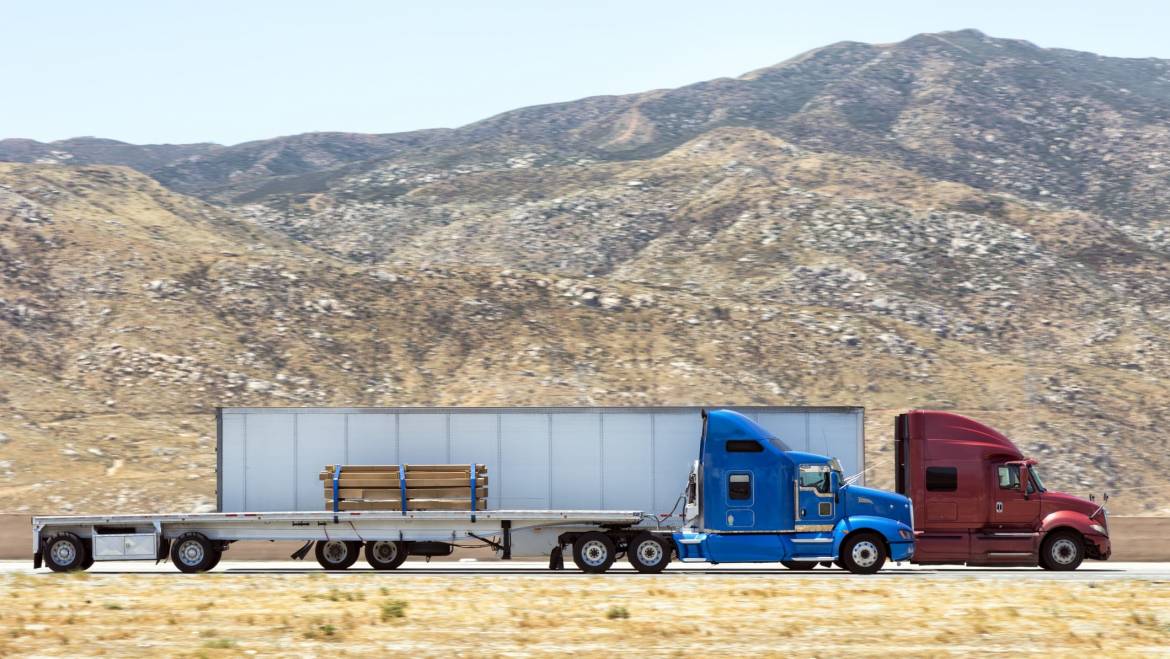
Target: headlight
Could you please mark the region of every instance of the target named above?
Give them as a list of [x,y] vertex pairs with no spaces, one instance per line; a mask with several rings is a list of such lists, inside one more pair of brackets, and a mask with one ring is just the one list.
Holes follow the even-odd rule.
[[914,536],[913,532],[905,529],[899,529],[899,534],[902,539],[907,540],[913,540]]
[[1102,535],[1107,536],[1108,532],[1104,526],[1097,524],[1090,524],[1090,528]]

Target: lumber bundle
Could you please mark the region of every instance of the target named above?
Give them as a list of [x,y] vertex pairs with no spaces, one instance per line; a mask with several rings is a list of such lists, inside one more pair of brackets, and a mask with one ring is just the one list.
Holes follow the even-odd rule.
[[407,511],[444,510],[472,510],[472,469],[475,470],[475,510],[485,510],[488,493],[487,465],[412,465],[327,465],[318,475],[323,484],[325,510],[334,510],[334,476],[339,467],[336,496],[337,510],[348,511],[403,510],[403,484]]

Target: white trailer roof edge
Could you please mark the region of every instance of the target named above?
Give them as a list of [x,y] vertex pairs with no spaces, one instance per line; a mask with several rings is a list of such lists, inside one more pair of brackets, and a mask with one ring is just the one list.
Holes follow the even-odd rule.
[[413,413],[436,414],[470,412],[491,414],[506,413],[624,413],[681,412],[719,409],[769,411],[806,412],[864,412],[864,406],[794,406],[737,405],[680,406],[536,406],[532,407],[514,406],[504,407],[482,406],[457,406],[435,407],[421,406],[387,407],[217,407],[217,414],[232,413],[364,414],[408,414]]

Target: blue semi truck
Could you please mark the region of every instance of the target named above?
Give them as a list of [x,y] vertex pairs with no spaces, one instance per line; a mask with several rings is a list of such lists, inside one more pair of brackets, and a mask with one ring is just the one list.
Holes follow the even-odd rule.
[[661,572],[675,555],[680,561],[718,563],[781,562],[793,569],[810,569],[820,563],[835,563],[854,573],[876,573],[887,560],[908,561],[914,552],[913,511],[909,497],[846,483],[838,462],[830,457],[790,450],[783,441],[743,415],[729,410],[717,410],[705,413],[699,459],[693,465],[686,494],[685,524],[681,530],[668,532],[625,527],[560,534],[550,566],[563,565],[563,550],[571,547],[574,564],[584,572],[604,573],[622,552],[639,572]]

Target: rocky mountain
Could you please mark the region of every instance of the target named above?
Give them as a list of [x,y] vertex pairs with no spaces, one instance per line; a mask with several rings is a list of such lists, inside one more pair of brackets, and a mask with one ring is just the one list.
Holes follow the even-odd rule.
[[1051,485],[1082,493],[1109,489],[1114,511],[1170,513],[1158,476],[1170,465],[1161,419],[1170,411],[1170,212],[1170,61],[1108,58],[989,37],[971,30],[918,36],[896,44],[838,43],[749,74],[675,89],[525,108],[456,129],[386,135],[310,134],[225,147],[198,145],[115,150],[53,148],[74,158],[46,157],[25,141],[0,141],[0,158],[34,164],[0,165],[0,408],[0,451],[0,509],[96,510],[114,503],[152,509],[206,505],[212,499],[213,407],[222,404],[452,405],[467,404],[864,404],[872,483],[888,484],[892,415],[910,406],[967,412],[1005,430],[1043,463]]

